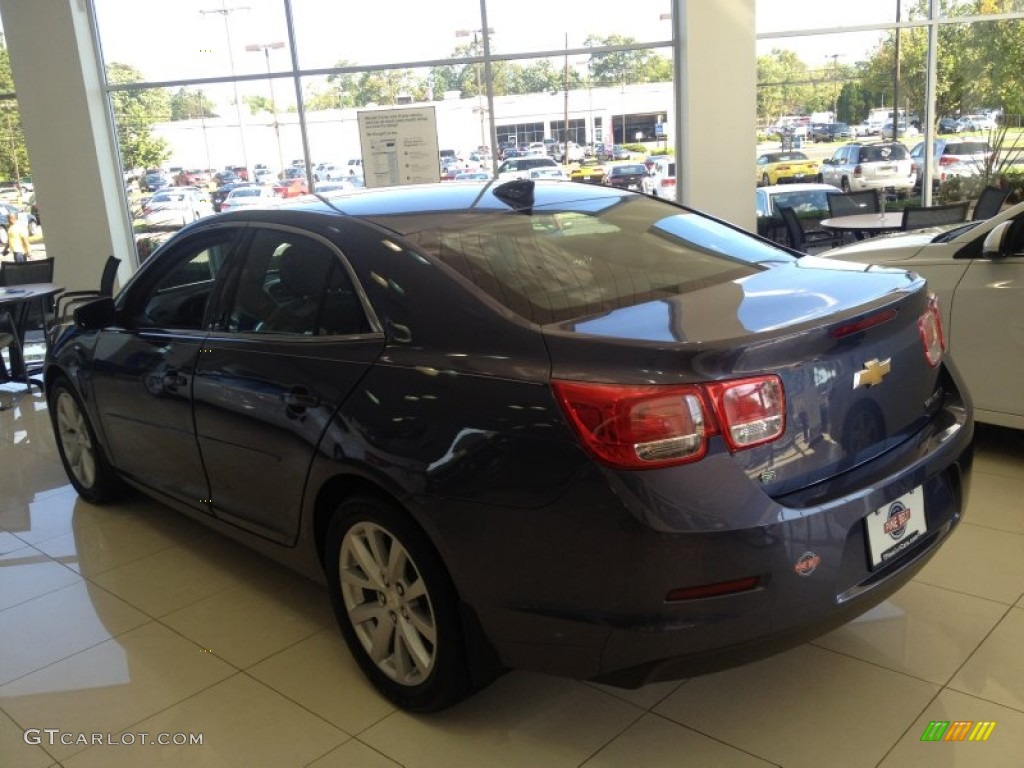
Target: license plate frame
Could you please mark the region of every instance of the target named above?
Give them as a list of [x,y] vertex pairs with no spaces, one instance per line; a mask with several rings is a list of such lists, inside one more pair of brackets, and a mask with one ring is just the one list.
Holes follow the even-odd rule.
[[864,519],[866,531],[868,561],[872,570],[876,570],[899,558],[928,532],[925,512],[924,493],[921,486],[917,486],[909,492],[869,513]]

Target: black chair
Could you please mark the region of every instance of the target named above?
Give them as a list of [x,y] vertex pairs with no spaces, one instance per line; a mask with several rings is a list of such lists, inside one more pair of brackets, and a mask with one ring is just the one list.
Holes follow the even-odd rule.
[[[53,257],[22,262],[4,262],[0,268],[0,285],[11,286],[39,283],[52,283],[55,259]],[[52,296],[44,299],[37,305],[30,307],[25,322],[25,328],[30,331],[45,330],[54,311],[54,301]]]
[[[831,194],[827,195],[830,218],[868,213],[876,213],[880,211],[879,197],[873,189],[855,192]],[[866,235],[862,232],[845,233],[857,240],[863,240]]]
[[971,218],[972,221],[976,221],[989,218],[999,213],[1003,205],[1010,194],[1010,190],[1002,190],[996,187],[988,186],[982,191],[975,205]]
[[53,283],[54,263],[53,257],[16,263],[12,262],[3,262],[0,272],[0,281],[5,286],[23,285],[34,283]]
[[[0,350],[9,348],[12,359],[12,371],[13,367],[13,356],[16,351],[19,356],[23,356],[23,352],[13,317],[10,311],[3,309],[0,313]],[[14,394],[10,402],[0,403],[0,411],[8,410],[16,406],[23,395],[27,394],[31,389],[31,382],[26,382],[25,389]],[[14,380],[2,357],[0,357],[0,382],[8,382]]]
[[69,320],[75,305],[88,302],[98,298],[106,298],[112,296],[118,269],[121,260],[111,254],[106,261],[102,274],[98,290],[86,290],[66,291],[60,294],[57,298],[55,309],[55,318],[61,322]]
[[837,238],[835,234],[822,229],[814,230],[804,230],[799,218],[794,209],[787,206],[779,206],[778,210],[783,220],[787,233],[790,245],[794,249],[806,253],[813,247],[823,246],[828,249],[837,245]]
[[922,207],[909,207],[904,209],[901,227],[903,231],[919,229],[944,224],[963,222],[967,221],[967,211],[969,203],[965,201],[958,203],[940,206]]
[[876,213],[880,211],[878,194],[872,190],[832,194],[827,195],[827,199],[830,217],[835,217],[868,213]]

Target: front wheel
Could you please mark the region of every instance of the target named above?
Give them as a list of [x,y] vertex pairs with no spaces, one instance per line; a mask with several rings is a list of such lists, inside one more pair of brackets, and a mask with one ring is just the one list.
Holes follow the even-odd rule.
[[389,502],[373,497],[358,497],[344,501],[335,512],[328,531],[325,564],[328,585],[336,618],[354,658],[374,686],[399,707],[412,711],[438,711],[459,702],[471,692],[471,679],[459,613],[459,600],[445,568],[429,541],[405,512]]
[[98,443],[88,417],[77,395],[66,380],[61,380],[52,387],[48,399],[48,406],[56,436],[59,455],[73,487],[82,498],[93,503],[101,503],[114,499],[123,488],[123,483],[107,461]]
[[840,184],[841,188],[844,193],[849,193],[851,190],[850,184],[848,178],[843,177]]

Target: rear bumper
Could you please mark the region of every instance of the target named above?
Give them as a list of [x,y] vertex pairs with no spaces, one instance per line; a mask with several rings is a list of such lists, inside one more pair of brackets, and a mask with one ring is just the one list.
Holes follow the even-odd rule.
[[[630,498],[636,489],[610,481],[615,501],[589,487],[541,510],[508,512],[517,528],[503,531],[501,520],[494,520],[493,534],[517,545],[509,561],[502,551],[481,557],[478,586],[464,590],[502,664],[632,687],[649,682],[711,672],[767,656],[820,635],[878,604],[909,581],[929,560],[962,519],[973,461],[973,423],[964,402],[948,402],[924,430],[889,453],[827,482],[773,500],[756,487],[742,488],[745,474],[731,479],[710,464],[694,488],[683,488],[679,498]],[[923,490],[927,532],[898,557],[874,570],[870,566],[864,517],[918,487]],[[724,596],[665,602],[670,589],[724,582],[757,576],[757,588]],[[701,511],[717,504],[742,505],[752,523],[744,527],[720,525]],[[798,564],[810,554],[817,564],[809,573]],[[695,489],[703,489],[699,500],[685,497]]]

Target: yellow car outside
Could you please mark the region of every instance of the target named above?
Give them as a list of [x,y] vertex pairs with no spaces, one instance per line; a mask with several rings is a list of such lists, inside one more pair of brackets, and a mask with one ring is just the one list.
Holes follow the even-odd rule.
[[579,163],[578,167],[573,167],[569,172],[569,179],[573,181],[598,184],[602,183],[607,173],[606,165],[594,159],[587,159]]
[[756,179],[757,186],[768,186],[782,183],[819,182],[820,165],[819,161],[808,158],[803,152],[797,151],[766,152],[757,158]]

